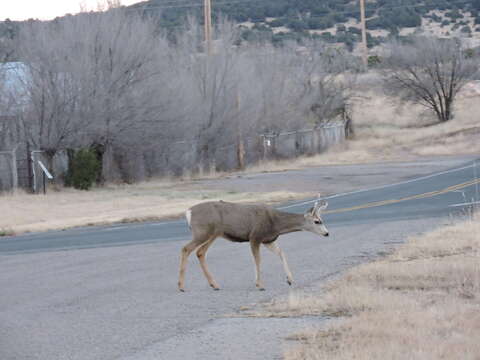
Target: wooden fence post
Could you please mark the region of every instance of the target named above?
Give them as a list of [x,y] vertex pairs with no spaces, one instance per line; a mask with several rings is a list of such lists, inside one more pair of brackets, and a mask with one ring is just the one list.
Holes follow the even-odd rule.
[[263,136],[262,134],[263,140],[263,160],[265,161],[274,158],[275,152],[275,137],[277,136],[270,134],[264,134]]
[[26,146],[27,156],[27,163],[28,181],[29,190],[34,192],[33,176],[32,167],[32,162],[30,144],[28,141]]
[[12,159],[12,185],[13,191],[16,191],[18,188],[18,175],[17,160],[16,153],[18,146],[17,144],[12,151],[11,155]]
[[245,169],[246,164],[245,163],[245,147],[244,140],[241,135],[238,136],[237,151],[237,159],[238,169],[242,170]]

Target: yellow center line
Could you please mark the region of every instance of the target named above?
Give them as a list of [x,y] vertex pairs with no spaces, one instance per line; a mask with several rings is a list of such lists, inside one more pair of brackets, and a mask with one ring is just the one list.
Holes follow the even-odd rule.
[[428,198],[444,194],[450,192],[465,188],[476,184],[480,184],[480,179],[476,179],[463,183],[454,185],[441,190],[434,191],[415,195],[410,196],[398,199],[393,199],[374,202],[356,206],[325,211],[324,214],[329,214],[340,213],[357,210],[376,207],[381,206],[398,203],[410,200]]

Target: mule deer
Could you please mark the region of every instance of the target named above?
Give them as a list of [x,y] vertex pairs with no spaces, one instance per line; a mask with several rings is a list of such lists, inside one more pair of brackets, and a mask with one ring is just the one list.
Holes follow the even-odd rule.
[[287,283],[291,286],[293,279],[285,255],[275,242],[280,235],[298,231],[308,231],[318,235],[329,236],[328,231],[324,224],[320,215],[321,211],[327,207],[328,203],[324,201],[317,201],[314,206],[302,214],[283,212],[264,205],[245,205],[220,201],[216,202],[207,202],[196,205],[186,211],[186,218],[194,238],[182,249],[181,254],[180,271],[178,285],[180,291],[184,291],[184,282],[187,260],[190,254],[196,249],[201,268],[211,287],[219,291],[219,287],[209,271],[205,261],[206,253],[216,238],[221,237],[234,242],[249,242],[255,260],[256,280],[256,287],[260,290],[264,290],[260,272],[260,245],[263,244],[268,249],[280,257],[287,277]]

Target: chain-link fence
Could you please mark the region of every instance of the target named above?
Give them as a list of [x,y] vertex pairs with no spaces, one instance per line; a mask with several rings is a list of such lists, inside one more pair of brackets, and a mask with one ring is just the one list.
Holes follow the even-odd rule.
[[157,165],[151,173],[155,174],[156,170],[163,174],[168,173],[174,175],[183,175],[191,173],[201,173],[217,171],[226,171],[254,164],[264,160],[288,159],[303,155],[312,155],[320,153],[332,146],[346,140],[346,125],[344,121],[328,124],[311,129],[279,133],[264,134],[256,137],[244,138],[241,145],[237,142],[211,149],[208,158],[199,153],[199,145],[194,141],[182,141],[174,143],[168,150],[160,153],[156,152],[150,160]]
[[[263,160],[289,159],[304,155],[312,155],[320,153],[334,145],[343,142],[346,137],[346,130],[344,121],[310,129],[279,133],[271,133],[247,138],[224,145],[208,144],[208,153],[202,152],[199,143],[194,141],[181,141],[171,144],[168,148],[162,147],[145,152],[128,149],[114,149],[115,154],[113,158],[116,170],[119,174],[118,178],[127,181],[140,181],[149,177],[162,176],[175,176],[211,173],[219,171],[228,171],[257,163]],[[41,161],[54,174],[55,182],[61,182],[68,168],[68,157],[65,152],[59,152],[52,159],[48,159],[42,151],[32,150],[28,146],[19,148],[15,151],[9,150],[0,152],[0,191],[10,190],[18,186],[33,191],[41,191],[43,184],[42,170],[37,162]]]

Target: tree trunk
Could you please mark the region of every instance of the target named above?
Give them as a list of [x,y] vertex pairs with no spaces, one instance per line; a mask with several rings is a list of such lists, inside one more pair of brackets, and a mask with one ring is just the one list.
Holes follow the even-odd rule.
[[238,169],[242,170],[245,169],[245,147],[243,138],[240,135],[238,138],[237,149],[237,153]]
[[452,111],[452,100],[450,99],[446,99],[445,102],[445,108],[444,121],[446,121],[451,120],[453,116]]
[[102,183],[116,181],[120,179],[118,170],[115,164],[113,147],[110,143],[104,144],[104,150],[102,156],[101,184]]

